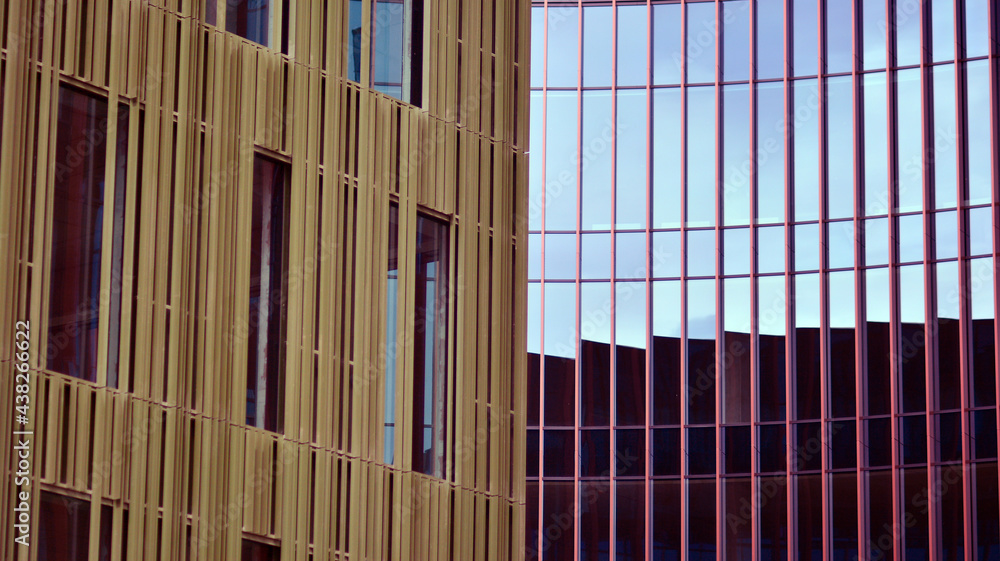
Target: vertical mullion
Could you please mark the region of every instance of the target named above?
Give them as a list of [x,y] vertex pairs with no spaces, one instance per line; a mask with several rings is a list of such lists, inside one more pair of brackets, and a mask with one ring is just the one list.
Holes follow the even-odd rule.
[[541,177],[542,188],[540,226],[540,296],[539,300],[540,314],[539,334],[541,342],[539,360],[539,416],[538,421],[539,431],[537,510],[538,537],[536,548],[540,550],[544,534],[545,492],[546,480],[544,476],[545,430],[544,398],[545,394],[545,318],[546,282],[545,266],[546,198],[544,187],[546,180],[547,108],[548,88],[547,79],[549,7],[547,1],[543,8],[543,65],[541,90],[542,128],[540,141]]
[[647,123],[645,156],[646,162],[645,257],[646,349],[645,355],[644,402],[645,411],[644,424],[644,438],[645,456],[643,498],[644,528],[643,559],[652,560],[652,523],[651,519],[652,497],[652,458],[652,446],[651,429],[653,413],[653,387],[651,381],[654,342],[653,333],[653,313],[654,305],[652,285],[652,229],[653,221],[652,210],[653,206],[652,181],[653,166],[651,165],[653,150],[652,146],[653,124],[652,99],[653,63],[652,40],[653,11],[651,3],[647,2],[646,37],[646,59],[647,63],[645,88]]
[[757,25],[756,20],[756,0],[750,0],[749,35],[750,41],[749,104],[750,136],[749,140],[750,160],[750,242],[751,246],[750,257],[751,292],[750,297],[750,346],[751,358],[750,362],[751,466],[751,500],[753,504],[751,519],[751,561],[760,561],[760,510],[762,505],[760,499],[760,461],[757,452],[759,448],[758,426],[759,418],[759,349],[758,338],[759,334],[758,264],[757,228],[753,225],[757,222],[757,138],[758,134],[756,82]]
[[[795,408],[795,346],[794,313],[795,308],[793,274],[793,255],[788,249],[794,247],[794,230],[792,223],[794,216],[794,186],[792,182],[794,158],[794,140],[790,117],[794,115],[792,88],[793,31],[790,24],[793,18],[792,0],[784,0],[784,15],[782,32],[784,59],[782,81],[783,86],[784,164],[784,213],[783,224],[785,245],[782,249],[784,255],[785,311],[785,408],[786,442],[790,444],[788,450],[794,450],[795,426],[792,421]],[[790,558],[794,557],[798,543],[797,519],[798,501],[794,463],[795,454],[787,453],[786,458],[786,479],[787,483],[786,520],[788,531],[787,545]]]
[[681,99],[680,136],[681,140],[680,171],[682,177],[680,192],[680,300],[680,394],[681,410],[680,427],[681,460],[680,464],[681,506],[680,520],[681,548],[681,561],[687,560],[689,556],[690,505],[688,452],[689,388],[687,382],[687,371],[689,367],[687,344],[687,319],[688,315],[687,296],[688,292],[687,269],[687,159],[688,155],[687,136],[687,100],[688,96],[687,73],[687,16],[688,6],[685,1],[681,6],[681,34],[680,47],[685,56],[681,56]]
[[718,522],[725,519],[725,509],[723,477],[724,453],[722,419],[722,394],[725,377],[723,360],[725,345],[725,323],[723,297],[724,282],[722,273],[723,227],[723,190],[718,188],[722,185],[723,144],[722,140],[723,128],[722,86],[723,48],[722,3],[718,1],[715,5],[715,78],[714,82],[715,108],[715,174],[714,182],[716,194],[715,201],[715,289],[716,322],[715,331],[715,413],[716,479],[716,548],[717,556],[721,556],[725,550],[724,535],[725,525]]
[[[574,441],[577,451],[574,456],[574,474],[573,497],[575,508],[573,528],[573,543],[574,561],[580,560],[581,519],[580,505],[581,479],[580,452],[582,444],[581,437],[581,430],[582,362],[581,297],[582,257],[582,239],[581,235],[582,215],[582,165],[578,163],[576,173],[577,206],[575,235],[576,251],[575,267],[576,271],[574,300],[576,317],[574,323],[576,333],[574,340],[575,347],[574,376],[575,383],[574,402]],[[577,101],[577,154],[582,153],[582,66],[583,24],[584,14],[582,2],[578,2],[578,10],[577,81],[576,85]]]
[[612,120],[614,131],[611,154],[611,171],[612,189],[610,205],[611,209],[611,258],[610,269],[612,281],[610,295],[611,302],[610,365],[609,443],[611,459],[608,490],[609,494],[609,560],[615,561],[616,555],[615,547],[617,530],[616,518],[617,496],[616,482],[617,418],[617,354],[616,350],[617,340],[616,334],[617,324],[617,287],[618,281],[616,271],[617,203],[617,186],[618,124],[617,118],[618,112],[617,84],[618,72],[617,62],[618,52],[618,2],[612,2],[612,55],[611,59],[612,69],[611,95],[612,99]]
[[[992,256],[994,271],[993,279],[994,297],[994,365],[1000,364],[1000,314],[1000,275],[996,274],[997,259],[1000,255],[1000,232],[997,228],[1000,223],[1000,206],[994,202],[1000,201],[1000,137],[1000,82],[1000,69],[997,58],[1000,35],[998,24],[1000,17],[1000,5],[996,2],[989,2],[989,29],[992,36],[988,39],[990,62],[989,66],[990,78],[990,105],[993,114],[989,115],[992,147],[991,153],[991,184],[993,189],[992,206],[994,233]],[[969,438],[966,426],[967,421],[964,411],[965,404],[963,401],[963,450],[968,450]],[[1000,383],[995,383],[995,402],[1000,408]],[[971,500],[969,489],[969,477],[965,476],[966,498]],[[996,417],[998,434],[1000,434],[1000,413]],[[972,531],[969,527],[966,532],[967,539]],[[972,511],[967,501],[966,512]],[[966,455],[963,451],[963,462],[966,462]],[[966,543],[966,551],[972,544]],[[1000,478],[1000,469],[997,476]],[[972,526],[967,522],[966,526]]]

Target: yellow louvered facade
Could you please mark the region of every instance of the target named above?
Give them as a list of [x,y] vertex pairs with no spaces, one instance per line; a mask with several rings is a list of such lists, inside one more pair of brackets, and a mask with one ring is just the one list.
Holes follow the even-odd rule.
[[[50,492],[90,502],[89,560],[97,561],[102,535],[111,534],[110,561],[147,559],[196,561],[239,560],[246,536],[279,546],[281,560],[517,560],[523,558],[528,69],[530,4],[515,0],[424,0],[422,107],[408,105],[346,79],[347,1],[274,0],[272,29],[288,28],[287,56],[205,22],[206,0],[4,0],[0,3],[1,105],[0,154],[0,459],[6,471],[0,493],[0,559],[35,561],[37,543],[27,548],[14,544],[13,430],[32,430],[32,535],[37,538],[39,493]],[[129,115],[122,266],[118,389],[108,387],[108,301],[101,299],[96,384],[44,369],[49,297],[53,282],[50,245],[58,96],[63,84],[107,98],[109,115],[107,146],[116,146],[117,118]],[[388,218],[391,204],[399,204],[400,278],[412,268],[417,211],[448,221],[451,247],[446,477],[442,480],[411,471],[409,438],[395,438],[396,465],[383,464],[384,366]],[[246,238],[255,153],[290,164],[287,320],[283,435],[245,425],[247,342],[238,331],[246,323],[250,250]],[[31,424],[14,426],[15,321],[30,321]],[[396,420],[407,427],[413,345],[399,346]],[[400,290],[398,324],[401,341],[412,328],[413,290]],[[104,200],[115,200],[114,150],[108,149]],[[101,294],[111,289],[111,251],[102,252]],[[111,239],[112,216],[103,218],[104,238]],[[226,0],[219,0],[214,9],[221,21]]]

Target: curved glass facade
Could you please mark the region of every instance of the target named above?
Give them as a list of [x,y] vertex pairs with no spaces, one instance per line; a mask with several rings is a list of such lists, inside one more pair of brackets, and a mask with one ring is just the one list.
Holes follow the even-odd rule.
[[997,3],[989,0],[770,0],[533,3],[532,11],[527,560],[533,561],[756,559],[1000,559],[997,452],[997,338],[998,114]]

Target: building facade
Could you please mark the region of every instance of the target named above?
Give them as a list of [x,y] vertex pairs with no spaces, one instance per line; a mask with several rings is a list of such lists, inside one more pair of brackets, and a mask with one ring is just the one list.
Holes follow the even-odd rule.
[[537,1],[532,6],[528,440],[526,558],[548,561],[851,559],[1000,559],[997,452],[997,276],[1000,164],[997,2],[986,0]]
[[0,458],[5,476],[0,493],[0,558],[23,561],[66,560],[517,560],[523,558],[526,245],[529,5],[505,0],[469,4],[442,0],[355,0],[329,3],[298,0],[28,1],[0,2],[0,146],[0,369]]

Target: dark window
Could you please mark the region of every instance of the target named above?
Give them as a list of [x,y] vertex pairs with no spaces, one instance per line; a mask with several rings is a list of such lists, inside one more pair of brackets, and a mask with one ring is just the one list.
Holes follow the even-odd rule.
[[994,405],[996,400],[995,391],[996,376],[995,361],[994,324],[992,319],[973,319],[971,328],[973,341],[972,345],[973,395],[974,406],[985,406]]
[[544,430],[543,435],[544,440],[543,463],[543,477],[568,477],[574,475],[574,464],[575,434],[573,430]]
[[536,353],[528,353],[528,387],[527,426],[538,426],[540,412],[539,405],[540,401],[539,397],[540,391],[540,355]]
[[855,331],[851,329],[830,329],[830,361],[831,365],[830,378],[830,395],[832,414],[833,418],[855,416],[855,348],[854,341]]
[[725,333],[725,348],[722,361],[725,372],[724,391],[724,415],[723,422],[728,423],[749,423],[751,419],[750,335],[746,333],[729,332]]
[[926,436],[926,417],[923,415],[910,415],[901,418],[901,445],[902,463],[907,464],[918,464],[926,462],[926,451],[927,447]]
[[821,411],[820,404],[821,391],[820,364],[820,343],[819,330],[815,328],[797,328],[796,333],[796,411],[798,419],[819,419]]
[[737,474],[750,473],[751,463],[751,449],[750,442],[751,426],[731,426],[724,428],[725,448],[725,471],[729,474]]
[[526,439],[526,477],[537,477],[539,474],[539,431],[536,429],[528,429]]
[[679,561],[681,546],[681,490],[682,480],[654,480],[652,484],[652,511],[651,532],[653,561]]
[[997,462],[993,462],[986,464],[976,464],[973,469],[975,470],[975,486],[972,496],[975,503],[974,511],[976,519],[977,559],[983,559],[997,558],[1000,554],[1000,532],[996,531],[1000,523],[1000,500],[998,496],[998,483]]
[[856,489],[857,478],[854,472],[848,473],[836,473],[832,475],[832,521],[833,561],[854,561],[857,556],[857,494]]
[[902,470],[904,520],[906,525],[903,533],[905,544],[906,559],[930,559],[929,550],[929,536],[928,503],[931,491],[928,490],[927,467],[909,468]]
[[750,561],[752,557],[752,528],[751,519],[754,511],[751,501],[751,484],[749,478],[726,478],[725,483],[725,560]]
[[689,472],[693,475],[715,474],[716,449],[715,440],[715,429],[711,427],[693,428],[688,429],[688,452]]
[[776,472],[784,472],[786,469],[786,437],[784,425],[762,425],[759,432],[760,438],[759,444],[760,454],[760,465],[759,469],[763,473]]
[[675,425],[680,423],[680,339],[673,337],[662,337],[656,336],[654,340],[653,359],[653,423],[659,425]]
[[287,301],[287,210],[286,206],[288,165],[257,155],[254,161],[252,216],[250,236],[251,252],[249,311],[246,421],[248,425],[260,427],[270,431],[279,432],[283,431],[285,340]]
[[616,561],[643,561],[645,557],[645,542],[644,538],[645,524],[645,483],[641,481],[617,481],[616,486],[616,530],[615,534],[616,544]]
[[544,561],[572,561],[574,554],[574,535],[571,527],[574,513],[574,482],[545,482],[543,489],[543,517],[541,525],[543,557]]
[[[350,0],[348,19],[348,78],[357,82],[365,82],[374,89],[414,105],[420,105],[422,84],[423,0],[374,0],[372,6],[371,21],[366,33],[362,15],[362,1]],[[363,61],[369,55],[371,63],[368,80],[362,76]]]
[[[273,6],[270,0],[226,0],[226,31],[233,33],[264,46],[275,48],[271,22],[278,17],[274,13]],[[282,24],[281,52],[287,53],[289,10],[289,0],[285,0],[283,13],[281,18]]]
[[[960,392],[961,384],[959,320],[938,317],[937,323],[938,335],[938,379],[936,384],[938,391],[938,407],[943,410],[960,408],[961,400]],[[993,350],[992,346],[988,348],[990,357],[992,357]],[[974,354],[979,347],[974,342],[973,346]]]
[[642,476],[645,471],[645,452],[644,431],[640,429],[619,429],[615,431],[616,435],[615,471],[617,476]]
[[621,346],[616,346],[616,385],[615,392],[617,425],[632,426],[645,424],[645,362],[646,354],[644,349]]
[[691,339],[688,342],[688,390],[689,422],[693,424],[707,424],[715,422],[715,386],[716,382],[715,347],[715,340]]
[[902,323],[901,328],[900,338],[901,383],[900,394],[902,398],[902,404],[903,412],[918,412],[926,410],[925,369],[925,357],[924,344],[925,340],[923,324]]
[[525,524],[526,528],[526,543],[525,548],[526,550],[525,561],[537,561],[540,557],[538,524],[539,502],[539,481],[528,481],[525,488],[526,504]]
[[784,561],[788,559],[788,525],[786,521],[787,481],[784,477],[765,477],[760,480],[759,488],[760,504],[760,560],[765,561]]
[[[104,213],[105,161],[108,111],[106,100],[63,85],[60,89],[55,160],[55,175],[52,216],[52,242],[49,311],[47,369],[93,382],[97,380],[97,350],[100,298],[101,258],[104,242],[102,238]],[[114,293],[117,307],[120,296],[119,291]]]
[[819,474],[796,476],[797,485],[797,507],[795,511],[798,517],[798,555],[794,558],[801,560],[821,561],[823,557],[823,539],[822,534],[823,522],[822,484]]
[[938,435],[939,461],[944,462],[961,461],[963,442],[961,430],[961,418],[959,412],[936,415],[938,422]]
[[447,335],[449,280],[449,227],[447,223],[418,214],[417,223],[415,282],[415,311],[413,384],[414,389],[413,410],[413,470],[438,477],[444,477],[446,424],[447,360]]
[[680,475],[680,429],[676,428],[652,429],[652,467],[653,475]]
[[868,342],[867,356],[868,372],[868,389],[867,402],[869,415],[889,414],[890,410],[890,364],[889,325],[885,323],[868,322],[867,326]]
[[[384,352],[385,363],[384,420],[384,462],[390,464],[394,462],[395,434],[396,385],[397,355],[399,351],[397,344],[398,296],[399,265],[398,254],[398,207],[394,203],[389,209],[388,250],[386,284],[386,305],[385,326],[386,340]],[[537,460],[535,468],[537,471]]]
[[716,542],[715,538],[716,526],[716,508],[715,481],[711,479],[702,479],[698,480],[689,480],[689,561],[716,561]]
[[867,439],[866,443],[868,451],[868,467],[882,467],[891,465],[891,456],[894,443],[891,436],[890,419],[886,418],[877,418],[867,420]]
[[574,426],[575,363],[574,359],[551,356],[545,356],[544,384],[545,383],[543,415],[546,426]]
[[280,547],[267,544],[247,539],[242,539],[242,550],[241,561],[278,561],[280,558]]
[[601,476],[606,477],[610,475],[610,431],[606,429],[586,429],[580,431],[580,462],[581,476],[585,477],[592,476]]
[[854,468],[856,465],[856,423],[852,420],[847,420],[829,423],[828,427],[831,443],[831,464],[834,469],[843,468]]
[[973,421],[973,433],[974,444],[973,449],[975,460],[992,459],[997,458],[997,441],[996,410],[979,410],[972,413]]
[[[946,466],[935,468],[934,479],[935,491],[940,487],[943,491],[940,496],[940,502],[942,530],[940,534],[942,554],[939,559],[961,559],[964,555],[964,535],[963,474],[963,469],[959,466]],[[943,485],[948,485],[947,489]]]
[[39,510],[38,561],[55,561],[87,559],[88,554],[90,527],[90,502],[57,494],[43,491],[40,495]]
[[892,473],[886,470],[868,472],[868,494],[869,532],[868,550],[870,559],[888,560],[894,558],[893,544],[896,534],[893,522],[892,503]]
[[605,343],[582,341],[581,346],[581,423],[585,426],[606,426],[610,424],[610,346]]
[[761,421],[780,421],[785,419],[785,408],[786,404],[785,389],[785,340],[784,336],[760,335],[759,340],[760,355],[759,392],[760,414]]
[[821,469],[821,454],[823,446],[821,435],[821,423],[815,422],[810,423],[803,423],[795,425],[796,443],[795,455],[793,463],[793,469],[800,471],[809,471]]
[[[610,480],[601,481],[585,481],[580,483],[580,561],[603,561],[609,559],[610,531]],[[564,530],[572,536],[572,528]]]

